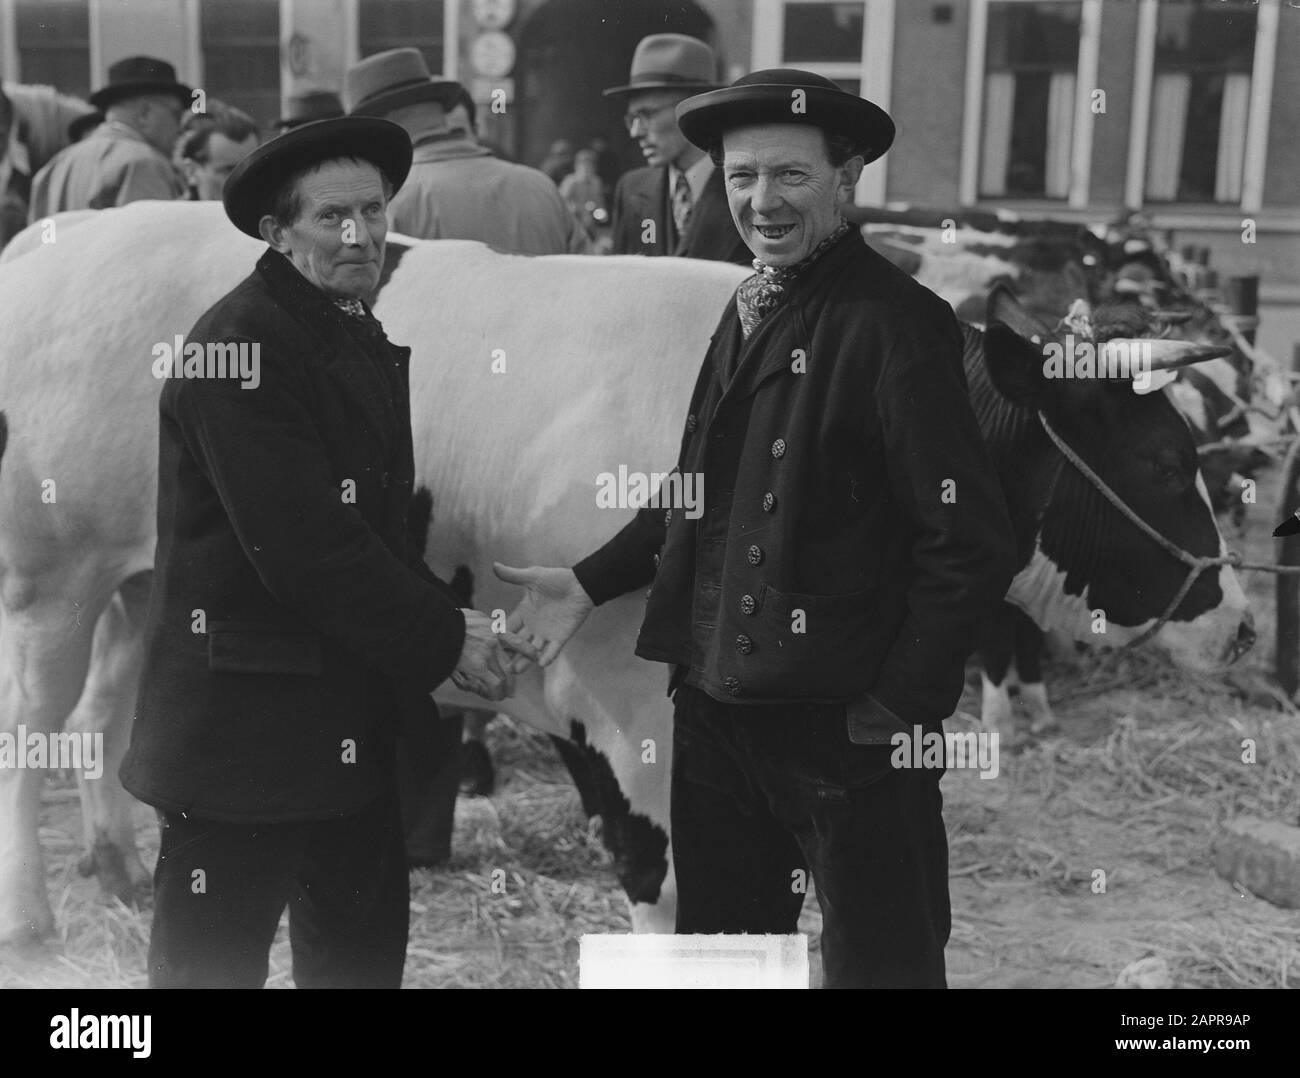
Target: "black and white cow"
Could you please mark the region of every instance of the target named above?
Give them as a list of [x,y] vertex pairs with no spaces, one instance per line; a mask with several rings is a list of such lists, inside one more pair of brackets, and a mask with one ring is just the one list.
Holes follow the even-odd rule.
[[[215,203],[141,203],[56,226],[56,243],[15,242],[24,254],[0,264],[0,410],[7,442],[0,457],[0,734],[72,728],[106,735],[103,777],[82,782],[88,846],[106,882],[125,892],[149,878],[137,855],[129,801],[117,780],[139,669],[141,618],[154,556],[158,393],[153,348],[187,331],[204,310],[248,273],[264,247],[232,229]],[[491,564],[572,564],[619,528],[633,511],[600,507],[601,474],[671,468],[690,389],[716,319],[745,270],[700,260],[506,256],[474,243],[390,238],[388,263],[375,310],[393,340],[411,345],[411,396],[417,482],[433,493],[430,561],[446,578],[460,564],[473,572],[479,608],[509,610],[518,596],[494,577]],[[1040,623],[1094,643],[1123,643],[1140,633],[1177,592],[1183,578],[1156,543],[1126,524],[1054,452],[1036,416],[1039,411],[1145,519],[1194,554],[1218,552],[1222,543],[1200,489],[1190,432],[1161,392],[1139,397],[1126,386],[1043,381],[1040,350],[1005,325],[994,324],[967,359],[972,399],[999,468],[1016,523],[1022,566],[1008,597]],[[644,599],[635,593],[596,610],[553,665],[527,672],[503,710],[548,732],[571,739],[584,759],[637,929],[671,930],[675,896],[668,831],[671,716],[663,668],[632,657]],[[41,935],[53,926],[38,835],[40,774],[0,769],[0,940]],[[1245,598],[1230,568],[1198,580],[1159,637],[1179,663],[1198,669],[1226,660],[1242,645]],[[1100,606],[1110,621],[1104,638],[1091,634],[1089,615]],[[438,697],[463,706],[478,703],[448,686]]]

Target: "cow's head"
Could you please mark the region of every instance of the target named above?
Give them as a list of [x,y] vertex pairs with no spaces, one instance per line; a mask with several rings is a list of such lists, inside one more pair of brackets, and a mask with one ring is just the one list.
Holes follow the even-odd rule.
[[[1187,342],[1162,341],[1154,349],[1153,370],[1149,378],[1061,377],[1046,364],[1049,344],[1063,345],[1065,332],[1083,326],[1077,319],[1054,330],[1030,314],[1007,289],[998,287],[990,297],[984,351],[989,378],[997,392],[1020,411],[1022,457],[1003,471],[1004,484],[1024,487],[1007,491],[1021,538],[1022,566],[1007,597],[1044,627],[1055,628],[1087,643],[1118,646],[1135,639],[1158,619],[1182,587],[1189,568],[1127,518],[1080,469],[1070,464],[1043,430],[1026,421],[1025,414],[1040,413],[1065,444],[1148,526],[1192,556],[1217,556],[1226,552],[1199,471],[1193,433],[1161,387],[1175,376],[1171,369],[1223,353]],[[1231,662],[1255,639],[1241,586],[1229,565],[1205,569],[1182,599],[1158,637],[1180,664],[1200,669]],[[1094,349],[1110,337],[1102,318],[1091,318]]]

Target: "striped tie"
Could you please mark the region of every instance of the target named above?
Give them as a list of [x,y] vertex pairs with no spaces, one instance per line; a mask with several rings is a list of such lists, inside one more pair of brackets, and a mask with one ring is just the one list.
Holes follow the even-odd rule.
[[680,238],[685,235],[689,222],[693,201],[690,186],[684,172],[676,170],[672,202],[672,212],[677,233]]

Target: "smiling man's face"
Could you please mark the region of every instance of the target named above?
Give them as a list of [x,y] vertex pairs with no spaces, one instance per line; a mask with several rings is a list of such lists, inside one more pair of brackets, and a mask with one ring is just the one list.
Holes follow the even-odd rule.
[[367,162],[344,159],[328,162],[298,179],[300,211],[290,224],[279,222],[269,215],[262,218],[262,236],[275,249],[286,256],[305,277],[332,298],[368,299],[374,292],[380,277],[388,225],[384,184],[378,169]]
[[792,265],[808,255],[841,224],[839,208],[850,200],[863,164],[861,157],[851,157],[843,166],[833,166],[828,159],[825,138],[821,129],[798,124],[772,124],[736,128],[725,133],[723,140],[723,172],[731,213],[742,238],[756,258],[771,266]]

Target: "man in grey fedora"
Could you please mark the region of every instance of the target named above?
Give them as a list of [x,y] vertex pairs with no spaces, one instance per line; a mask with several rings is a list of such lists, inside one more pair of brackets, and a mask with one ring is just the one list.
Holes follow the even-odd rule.
[[183,117],[191,101],[192,89],[177,80],[173,65],[149,56],[123,58],[109,67],[109,82],[90,96],[90,104],[105,114],[105,122],[80,141],[62,151],[34,176],[28,219],[35,221],[61,211],[108,208],[143,199],[174,199],[186,196],[185,181],[170,159]]
[[419,238],[477,240],[506,253],[536,255],[586,252],[587,238],[548,178],[536,169],[495,158],[470,132],[449,122],[448,115],[468,96],[459,81],[431,77],[420,50],[408,47],[378,53],[362,60],[346,71],[343,98],[349,115],[383,117],[405,128],[413,143],[414,155],[410,179],[388,209],[394,230]]
[[718,87],[714,50],[700,40],[680,34],[658,34],[643,38],[634,52],[628,84],[604,90],[604,95],[625,101],[624,124],[641,149],[647,166],[625,173],[617,183],[613,197],[612,228],[613,254],[675,255],[748,264],[752,257],[731,220],[720,172],[705,153],[685,138],[677,124],[673,107],[689,96]]
[[932,740],[958,703],[979,626],[994,612],[1013,576],[1015,541],[1001,489],[968,398],[961,331],[948,304],[865,245],[841,215],[864,166],[890,148],[895,125],[884,111],[814,72],[762,70],[678,105],[680,129],[723,170],[731,213],[759,271],[744,281],[720,316],[688,407],[678,469],[703,480],[704,515],[659,506],[641,510],[622,531],[572,568],[497,568],[500,576],[527,589],[507,625],[527,631],[547,664],[597,604],[650,587],[636,654],[669,665],[674,705],[671,822],[680,933],[794,933],[810,875],[823,911],[822,956],[827,987],[937,987],[945,985],[944,951],[951,924],[940,779],[945,765],[899,767],[896,738]]

